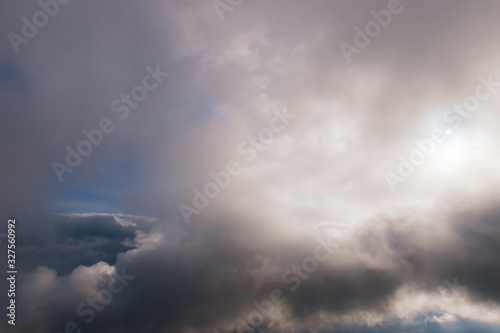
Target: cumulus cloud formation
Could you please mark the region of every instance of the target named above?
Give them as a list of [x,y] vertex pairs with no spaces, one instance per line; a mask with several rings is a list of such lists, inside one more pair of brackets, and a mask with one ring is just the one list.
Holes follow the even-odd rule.
[[[500,49],[496,42],[500,4],[493,1],[422,1],[400,0],[352,1],[252,1],[244,0],[186,1],[166,0],[142,3],[131,1],[85,2],[45,0],[5,5],[0,28],[5,37],[0,45],[1,149],[0,195],[3,222],[16,217],[16,322],[0,321],[4,332],[358,332],[497,332],[500,327],[500,259],[499,158],[497,152],[500,97]],[[2,307],[7,308],[9,284],[2,282]],[[8,240],[0,239],[6,259]]]

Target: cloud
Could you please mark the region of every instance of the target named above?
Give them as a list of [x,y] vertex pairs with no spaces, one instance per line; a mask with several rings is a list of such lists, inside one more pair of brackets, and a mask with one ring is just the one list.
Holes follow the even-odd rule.
[[[19,261],[24,270],[19,276],[19,331],[24,332],[61,331],[69,320],[77,321],[82,329],[98,332],[231,332],[237,330],[239,316],[245,320],[276,288],[285,292],[281,318],[266,317],[259,330],[272,332],[315,331],[375,332],[404,330],[425,315],[428,333],[470,329],[492,332],[499,323],[499,261],[498,160],[496,152],[499,96],[496,92],[462,123],[453,140],[391,193],[383,174],[398,167],[398,156],[408,156],[437,127],[447,128],[453,124],[442,117],[474,92],[479,76],[500,79],[496,38],[498,3],[489,2],[402,2],[405,9],[348,64],[338,44],[354,40],[356,26],[362,27],[373,18],[369,11],[387,8],[387,1],[360,2],[244,1],[221,22],[211,2],[171,0],[142,3],[118,0],[106,2],[72,2],[60,8],[61,12],[15,55],[7,38],[0,44],[1,148],[0,199],[7,215],[18,219]],[[210,172],[224,169],[229,161],[245,162],[237,147],[268,125],[274,109],[284,107],[297,117],[256,156],[209,205],[186,226],[177,208],[180,202],[192,202],[193,190],[211,181]],[[65,160],[67,146],[73,147],[84,138],[82,131],[96,128],[102,118],[109,118],[117,128],[60,184],[50,163]],[[74,309],[109,283],[112,273],[125,269],[137,277],[87,325]],[[146,67],[159,65],[170,76],[122,121],[111,107],[112,102],[142,83]],[[320,235],[331,241],[332,255],[294,289],[281,275],[313,255]],[[31,17],[39,8],[37,3],[12,3],[1,16],[0,31],[19,33],[23,16]],[[464,139],[474,147],[459,159],[445,158]],[[454,280],[465,289],[454,290]]]

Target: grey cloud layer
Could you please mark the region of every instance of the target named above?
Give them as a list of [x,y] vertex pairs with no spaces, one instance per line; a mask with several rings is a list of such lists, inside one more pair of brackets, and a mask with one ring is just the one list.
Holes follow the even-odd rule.
[[[135,250],[128,250],[109,263],[119,272],[123,267],[137,277],[131,286],[117,297],[88,327],[100,332],[133,332],[139,329],[148,332],[163,330],[188,331],[189,329],[214,331],[235,325],[237,316],[246,317],[254,308],[252,302],[267,299],[271,290],[281,288],[286,298],[284,306],[286,315],[275,330],[286,331],[286,325],[292,324],[298,330],[303,323],[315,322],[316,328],[342,322],[339,317],[362,311],[379,314],[387,321],[391,320],[390,306],[397,290],[405,285],[435,293],[442,281],[460,277],[460,284],[467,286],[467,297],[472,304],[493,303],[500,304],[496,275],[500,265],[494,254],[497,249],[500,235],[495,224],[499,216],[498,208],[486,208],[481,211],[461,213],[450,217],[439,230],[447,235],[447,241],[432,236],[431,230],[422,230],[422,221],[402,221],[410,216],[385,217],[355,231],[353,237],[347,241],[330,239],[333,255],[295,289],[293,280],[282,281],[282,273],[294,264],[300,264],[303,258],[311,255],[316,244],[311,235],[300,246],[296,244],[278,245],[272,242],[256,249],[238,242],[241,232],[230,225],[231,221],[221,222],[212,221],[193,237],[175,227],[148,226],[136,237]],[[25,278],[19,290],[36,290],[37,295],[22,293],[21,304],[31,304],[22,308],[22,315],[39,319],[29,323],[20,324],[23,330],[35,332],[59,329],[68,321],[73,320],[83,326],[84,317],[77,316],[74,309],[86,298],[81,285],[69,283],[63,279],[49,278],[51,269],[60,276],[64,262],[68,264],[75,258],[63,256],[65,244],[58,243],[59,261],[56,266],[47,261],[48,268],[39,268]],[[109,234],[110,228],[97,217],[73,217],[66,221],[94,231],[86,235],[81,233],[74,241],[82,246],[95,235],[107,240],[120,237],[118,233]],[[108,282],[109,275],[93,264],[97,282],[90,282],[89,288],[98,290]],[[22,253],[26,260],[35,261],[40,251],[27,247]],[[80,267],[68,276],[70,282],[82,274]],[[57,238],[44,235],[43,240],[49,244],[57,244]],[[317,315],[322,312],[330,314],[330,321]],[[48,288],[32,289],[43,282]],[[101,259],[96,252],[91,258],[96,262]],[[117,315],[121,318],[118,327],[113,319]],[[63,233],[70,236],[73,230],[67,228]],[[34,317],[37,311],[42,311],[43,316]],[[126,239],[128,231],[120,236]],[[465,230],[473,227],[473,232]]]
[[[475,157],[440,168],[427,164],[394,194],[388,190],[383,173],[395,165],[398,155],[408,153],[440,123],[444,111],[474,91],[478,76],[491,74],[500,81],[498,37],[500,4],[494,1],[424,1],[402,2],[406,8],[348,65],[338,43],[354,41],[355,28],[371,20],[370,11],[387,8],[387,1],[244,1],[221,22],[210,1],[160,1],[144,3],[117,1],[70,2],[16,55],[6,37],[0,45],[1,160],[2,218],[17,216],[23,226],[18,234],[22,264],[19,332],[62,331],[69,320],[83,321],[75,312],[77,305],[110,281],[110,271],[126,268],[137,278],[83,329],[96,332],[210,332],[235,330],[238,315],[246,319],[254,300],[264,300],[274,288],[285,290],[284,319],[263,324],[260,330],[282,332],[336,328],[376,331],[374,322],[395,331],[394,320],[411,320],[416,311],[404,300],[419,292],[430,296],[439,294],[442,281],[457,278],[466,287],[465,302],[475,309],[484,306],[499,315],[500,290],[497,284],[499,268],[498,154],[499,96],[495,95],[463,123],[463,132],[476,139],[481,149]],[[283,104],[297,117],[188,227],[183,222],[176,205],[192,200],[192,189],[209,182],[209,171],[221,170],[238,155],[236,145],[269,123],[270,109]],[[314,253],[317,222],[321,221],[341,221],[355,225],[355,233],[336,243],[335,253],[294,292],[281,278],[282,272]],[[80,131],[93,128],[106,116],[118,126],[61,185],[50,166],[54,160],[64,161],[66,145],[74,146],[84,138]],[[158,65],[171,75],[123,122],[111,110],[112,102],[142,81],[145,67]],[[0,33],[20,32],[23,17],[40,10],[36,2],[8,4],[1,15]],[[492,323],[472,310],[464,320]],[[106,214],[78,215],[93,205]],[[433,321],[428,332],[445,330]],[[430,302],[428,311],[447,312]],[[66,214],[48,213],[64,206]],[[449,314],[464,314],[449,306]]]

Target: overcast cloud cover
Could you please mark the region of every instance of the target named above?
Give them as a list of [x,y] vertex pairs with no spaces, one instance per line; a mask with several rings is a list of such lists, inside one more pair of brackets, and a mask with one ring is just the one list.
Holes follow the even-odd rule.
[[[165,332],[280,332],[399,333],[498,332],[500,328],[500,162],[497,144],[500,138],[500,22],[500,2],[493,0],[379,0],[367,1],[231,0],[83,1],[3,1],[0,17],[0,153],[0,181],[1,233],[7,234],[7,219],[16,217],[16,326],[11,325],[2,309],[1,332],[96,332],[100,333]],[[0,238],[2,258],[1,308],[8,306],[6,276],[7,240]]]

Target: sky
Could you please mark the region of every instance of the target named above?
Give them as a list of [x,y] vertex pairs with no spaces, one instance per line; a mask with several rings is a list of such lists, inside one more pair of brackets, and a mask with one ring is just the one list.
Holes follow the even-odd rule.
[[[496,1],[362,0],[211,0],[101,1],[41,0],[3,3],[0,18],[0,199],[1,307],[0,332],[193,333],[218,332],[412,333],[495,332],[500,331],[500,159],[496,144],[500,138],[500,48],[498,44],[500,3]],[[6,259],[10,249],[15,250],[14,290]]]

